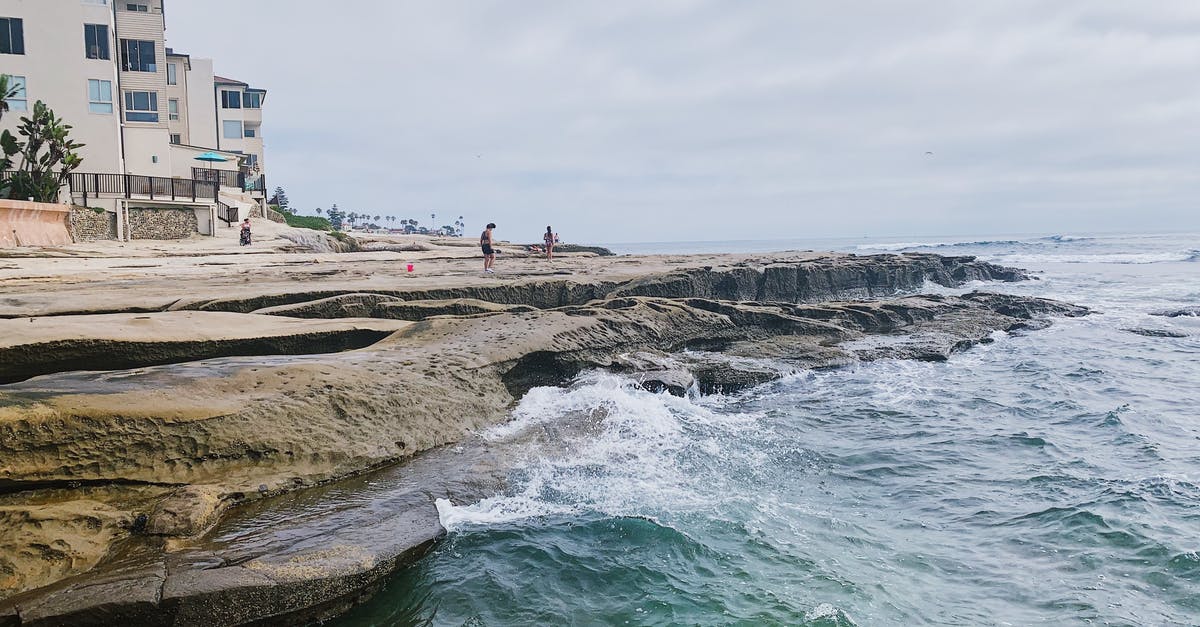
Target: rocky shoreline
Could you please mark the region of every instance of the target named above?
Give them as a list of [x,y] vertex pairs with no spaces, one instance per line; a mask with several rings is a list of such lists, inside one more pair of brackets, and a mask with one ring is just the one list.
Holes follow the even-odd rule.
[[[974,281],[1026,281],[1027,274],[963,256],[793,254],[569,258],[549,268],[538,260],[513,260],[511,275],[496,279],[469,272],[475,260],[430,259],[420,277],[397,272],[393,257],[290,263],[194,278],[190,266],[158,266],[99,282],[75,276],[28,277],[0,289],[0,321],[8,332],[0,346],[0,378],[15,382],[0,389],[0,624],[241,624],[261,620],[301,621],[335,614],[365,595],[389,573],[416,556],[442,533],[433,498],[469,500],[499,489],[503,467],[470,434],[503,421],[514,402],[533,386],[565,384],[582,371],[599,368],[625,373],[648,388],[672,393],[732,391],[782,375],[761,358],[796,368],[829,367],[879,358],[944,359],[996,333],[1041,328],[1052,315],[1085,315],[1086,310],[1059,302],[994,294],[914,295],[930,283],[953,288]],[[357,493],[356,505],[326,510],[339,524],[313,518],[288,533],[264,540],[274,524],[285,527],[291,499],[330,503]],[[46,281],[59,281],[53,299],[45,294]]]

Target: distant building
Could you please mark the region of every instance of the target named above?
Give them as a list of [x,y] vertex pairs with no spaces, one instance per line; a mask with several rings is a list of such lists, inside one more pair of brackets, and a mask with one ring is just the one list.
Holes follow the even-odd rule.
[[[212,59],[196,59],[165,47],[164,0],[113,1],[107,0],[0,0],[0,73],[11,75],[22,90],[9,101],[10,113],[0,120],[0,128],[15,129],[22,113],[40,99],[73,126],[72,137],[82,143],[83,166],[72,178],[69,193],[73,202],[116,212],[119,232],[128,207],[193,207],[202,232],[210,233],[220,223],[236,223],[265,204],[266,189],[262,113],[267,91],[214,75]],[[207,152],[227,161],[195,159]]]

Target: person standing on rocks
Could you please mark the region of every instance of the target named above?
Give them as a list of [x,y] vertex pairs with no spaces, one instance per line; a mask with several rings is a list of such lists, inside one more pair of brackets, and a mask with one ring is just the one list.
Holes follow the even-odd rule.
[[481,234],[480,241],[481,248],[484,256],[484,273],[494,273],[492,267],[495,257],[495,251],[493,247],[493,237],[492,232],[496,227],[495,223],[488,223],[485,231]]
[[554,233],[551,226],[547,226],[544,236],[545,251],[547,259],[552,259],[554,247],[558,240],[557,234]]
[[251,244],[251,222],[248,216],[241,225],[240,240],[240,245],[245,246]]

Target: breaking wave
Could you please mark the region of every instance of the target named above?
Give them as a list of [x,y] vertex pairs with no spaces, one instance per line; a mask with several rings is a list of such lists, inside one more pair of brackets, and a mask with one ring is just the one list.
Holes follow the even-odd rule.
[[889,244],[862,244],[855,247],[859,250],[912,251],[927,249],[938,249],[953,248],[1020,245],[1022,241],[1012,240],[983,240],[981,241],[946,242],[930,242],[926,243],[918,242],[895,243]]
[[[971,254],[988,261],[1017,264],[1064,263],[1143,264],[1189,262],[1200,262],[1200,247],[1182,246],[1174,250],[1158,245],[1153,236],[1146,236],[1140,246],[1131,246],[1131,239],[1093,237],[1059,234],[1050,236],[1022,239],[1008,239],[860,244],[853,247],[858,251],[903,252],[931,252],[945,254]],[[1180,237],[1178,243],[1196,244],[1200,239]]]
[[482,437],[494,446],[523,445],[527,458],[517,466],[509,492],[468,505],[455,505],[442,499],[436,502],[443,526],[452,531],[475,525],[491,525],[529,518],[594,513],[610,516],[637,516],[655,519],[664,511],[678,512],[711,505],[715,496],[698,483],[688,467],[698,459],[728,457],[732,452],[722,449],[720,442],[751,426],[757,418],[752,414],[717,412],[710,407],[720,396],[698,401],[643,390],[631,379],[605,373],[589,373],[568,388],[535,388],[528,393],[514,411],[512,421],[486,431]]

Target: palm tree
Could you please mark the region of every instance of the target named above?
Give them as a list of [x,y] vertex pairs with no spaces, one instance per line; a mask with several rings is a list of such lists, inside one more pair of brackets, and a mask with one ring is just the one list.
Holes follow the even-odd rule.
[[318,208],[315,209],[315,213],[319,216],[322,215],[323,211],[323,209],[318,207]]
[[354,225],[360,216],[357,212],[351,212],[347,217],[348,221],[353,225]]
[[374,221],[377,223],[381,220],[381,216],[379,215],[375,215],[374,217]]

